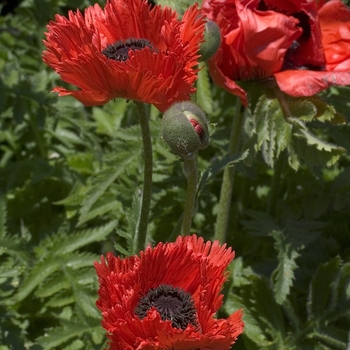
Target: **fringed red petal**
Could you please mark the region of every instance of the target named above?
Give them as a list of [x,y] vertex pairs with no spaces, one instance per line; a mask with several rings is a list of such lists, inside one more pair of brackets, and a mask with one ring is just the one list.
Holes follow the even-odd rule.
[[[155,248],[147,247],[139,256],[123,259],[117,258],[110,254],[101,258],[101,263],[95,264],[100,286],[97,304],[102,313],[103,318],[102,325],[107,330],[110,341],[110,349],[171,349],[178,350],[203,348],[228,350],[243,330],[242,313],[239,311],[227,319],[218,320],[213,317],[223,301],[220,293],[226,278],[225,270],[234,257],[234,252],[229,248],[216,242],[205,242],[202,238],[194,236],[179,237],[174,243],[159,243]],[[175,288],[179,288],[191,294],[196,312],[197,325],[190,324],[184,329],[174,328],[170,320],[162,320],[157,310],[153,308],[147,312],[147,316],[142,319],[135,315],[135,309],[141,297],[160,285],[169,285]]]
[[[198,52],[200,44],[203,40],[204,20],[197,5],[191,6],[184,15],[181,22],[177,17],[176,12],[169,8],[163,8],[156,5],[152,10],[146,0],[110,0],[103,10],[97,5],[87,8],[83,16],[80,12],[69,12],[68,18],[58,15],[49,24],[44,43],[47,48],[43,54],[43,60],[60,75],[62,80],[79,88],[79,90],[67,90],[63,88],[54,88],[61,95],[71,95],[88,106],[103,104],[114,98],[119,97],[154,104],[159,110],[164,111],[175,101],[189,100],[191,93],[195,92],[194,83],[197,78]],[[102,54],[102,50],[120,40],[132,39],[147,39],[152,43],[153,50],[146,48],[135,51],[129,50],[129,58],[124,62],[120,62],[109,59]]]

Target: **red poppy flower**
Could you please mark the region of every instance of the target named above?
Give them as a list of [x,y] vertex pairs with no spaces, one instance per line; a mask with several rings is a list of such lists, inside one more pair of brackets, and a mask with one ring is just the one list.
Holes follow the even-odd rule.
[[111,253],[107,254],[106,260],[102,257],[101,264],[95,263],[100,285],[98,307],[102,312],[103,319],[102,324],[107,331],[110,342],[110,349],[151,350],[170,349],[175,350],[194,349],[228,350],[243,331],[242,311],[238,310],[227,319],[218,319],[212,318],[222,304],[222,296],[220,292],[226,277],[225,269],[234,257],[234,251],[216,242],[207,242],[194,236],[178,237],[175,243],[160,243],[154,248],[149,247],[139,255],[123,259],[114,257]]
[[318,11],[318,19],[321,36],[321,40],[322,48],[325,60],[325,64],[317,70],[304,70],[289,70],[283,71],[275,74],[276,81],[282,91],[293,96],[311,96],[333,85],[350,85],[350,9],[339,0],[333,0],[324,4]]
[[[222,43],[218,52],[209,62],[209,66],[212,77],[217,84],[230,92],[239,96],[244,104],[247,104],[246,92],[233,81],[241,80],[256,80],[274,77],[280,89],[291,96],[311,96],[333,85],[350,85],[349,45],[350,11],[340,0],[332,0],[326,4],[324,0],[317,1],[301,0],[203,0],[203,12],[212,20],[217,21],[222,33]],[[332,65],[336,61],[338,65]]]
[[189,95],[195,91],[193,84],[197,78],[198,50],[203,37],[204,21],[196,4],[189,8],[180,22],[176,13],[171,8],[155,6],[152,10],[146,0],[109,0],[103,11],[97,4],[86,9],[84,15],[70,11],[67,18],[56,14],[55,22],[49,22],[45,43],[47,49],[43,54],[43,61],[60,75],[62,80],[77,86],[80,90],[69,90],[59,87],[54,89],[60,96],[71,95],[87,106],[101,105],[114,98],[119,97],[153,104],[162,111],[168,108],[174,101],[191,99]]

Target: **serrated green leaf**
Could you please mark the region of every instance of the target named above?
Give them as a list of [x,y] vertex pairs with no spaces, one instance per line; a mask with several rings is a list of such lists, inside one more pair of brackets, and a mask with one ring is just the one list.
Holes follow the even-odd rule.
[[294,118],[289,118],[293,124],[293,142],[289,150],[296,154],[299,159],[303,159],[306,164],[311,167],[317,165],[321,165],[325,164],[329,166],[333,165],[339,158],[339,156],[345,152],[345,149],[322,140],[317,137],[310,132],[302,121]]
[[226,312],[231,315],[238,310],[243,308],[243,320],[245,324],[244,329],[244,335],[250,339],[254,341],[254,343],[259,344],[259,348],[266,347],[264,346],[269,346],[271,342],[267,339],[266,334],[264,334],[265,329],[262,328],[256,316],[252,311],[248,305],[244,304],[243,300],[235,293],[229,293],[228,297],[223,307]]
[[210,82],[208,72],[206,65],[203,65],[202,69],[200,70],[198,74],[197,89],[197,104],[202,108],[204,112],[210,115],[212,114],[213,110],[213,101]]
[[132,254],[118,243],[115,243],[114,246],[117,252],[119,252],[125,256],[128,256]]
[[[281,107],[277,98],[273,99],[268,98],[263,94],[256,105],[253,115],[247,116],[245,124],[245,129],[249,136],[249,138],[245,144],[245,148],[250,148],[252,157],[256,152],[261,151],[264,159],[267,164],[272,167],[275,161],[283,150],[288,146],[291,140],[292,125],[285,120]],[[250,164],[254,158],[250,157],[249,162]]]
[[312,279],[309,287],[308,306],[308,318],[311,320],[321,320],[325,313],[328,308],[331,295],[331,289],[330,287],[338,277],[340,271],[341,265],[341,261],[339,257],[338,257],[324,264],[320,264],[317,269],[317,270]]
[[120,216],[122,212],[123,214],[123,208],[121,202],[117,201],[111,201],[113,202],[108,202],[99,206],[95,207],[95,208],[90,210],[88,214],[84,216],[84,220],[81,220],[79,223],[80,225],[92,219],[97,217],[101,217],[107,213],[112,212],[117,213],[121,213],[119,214]]
[[85,293],[84,292],[83,290],[79,289],[77,290],[76,291],[76,299],[77,303],[81,309],[82,309],[86,316],[99,320],[101,319],[100,310],[99,312],[95,304],[96,302],[96,297],[93,297]]
[[83,193],[74,193],[63,199],[54,203],[55,204],[57,205],[74,206],[80,205],[84,198],[86,194],[87,188],[84,188],[81,192]]
[[118,177],[122,174],[125,169],[125,167],[133,161],[138,157],[138,153],[131,153],[127,152],[120,159],[117,167],[109,168],[102,171],[94,180],[92,187],[89,189],[80,209],[79,224],[84,221],[90,210],[93,205],[98,199]]
[[114,138],[115,136],[115,132],[120,129],[124,114],[128,106],[124,99],[117,99],[112,101],[111,101],[106,105],[103,108],[99,107],[94,107],[92,111],[92,116],[96,122],[96,132],[99,133],[109,135]]
[[224,157],[220,159],[216,158],[213,159],[208,167],[202,174],[199,183],[198,188],[198,192],[200,192],[205,186],[208,181],[219,173],[224,170],[225,167],[230,166],[240,161],[245,159],[248,155],[248,151],[247,150],[242,153],[231,155],[228,154],[224,156]]
[[265,278],[256,276],[250,276],[250,284],[242,285],[239,289],[239,295],[233,292],[230,293],[224,307],[229,314],[240,308],[243,308],[245,327],[244,334],[261,348],[267,347],[273,343],[276,349],[282,349],[285,337],[285,324],[281,308],[275,301],[274,295]]
[[94,155],[91,153],[74,153],[76,154],[68,155],[67,160],[68,165],[74,170],[79,173],[84,174],[93,174],[94,170],[93,164],[94,160]]
[[84,342],[81,340],[77,339],[75,340],[69,345],[63,348],[63,350],[79,350],[85,348],[86,346]]
[[35,291],[35,295],[40,298],[46,298],[51,296],[63,290],[69,289],[70,285],[69,281],[65,279],[66,278],[62,275],[54,275],[56,276],[52,279],[41,284],[37,290]]
[[59,243],[55,246],[54,255],[57,256],[66,254],[74,251],[91,243],[101,241],[113,231],[116,227],[118,222],[117,219],[109,222],[103,226],[87,230],[77,231],[61,239]]
[[91,332],[95,332],[99,330],[101,326],[95,327],[91,327],[83,324],[71,323],[66,323],[63,327],[59,327],[52,329],[44,336],[40,337],[36,340],[40,346],[41,346],[46,350],[56,349],[62,344],[74,338],[82,338],[84,334],[90,334]]
[[329,348],[334,349],[345,350],[346,348],[347,336],[347,332],[343,331],[338,328],[335,328],[331,326],[322,326],[320,329],[310,334],[312,335],[309,335],[315,339],[316,339]]
[[42,261],[35,266],[34,266],[27,278],[21,284],[17,294],[15,294],[14,299],[16,301],[20,301],[27,297],[38,285],[55,272],[60,268],[59,263],[56,259],[49,259]]
[[308,100],[312,102],[317,109],[317,112],[315,117],[318,121],[325,122],[330,122],[337,125],[346,123],[346,120],[344,116],[336,111],[334,107],[334,106],[328,104],[324,101],[316,96],[311,96],[313,97],[308,97]]
[[293,99],[289,98],[288,100],[287,98],[287,104],[289,109],[290,115],[289,117],[294,117],[300,119],[304,121],[309,122],[313,120],[317,113],[317,109],[315,105],[310,100],[304,99],[295,98]]
[[328,152],[332,152],[333,150],[338,149],[339,154],[343,153],[345,151],[339,147],[333,145],[322,140],[318,138],[309,131],[304,123],[294,118],[291,120],[296,127],[294,134],[301,137],[303,136],[306,140],[308,145],[314,145],[319,150],[324,150]]
[[247,211],[246,214],[250,216],[253,220],[242,220],[242,225],[243,223],[244,227],[248,229],[249,233],[255,236],[260,236],[262,237],[270,235],[273,232],[280,229],[279,225],[277,224],[275,220],[268,215],[264,213],[255,211]]
[[127,141],[138,142],[141,146],[142,141],[140,127],[139,125],[134,125],[127,128],[123,128],[116,131],[115,132],[115,138],[119,140]]
[[76,252],[75,250],[74,254],[68,256],[64,256],[63,258],[66,265],[73,270],[79,270],[85,267],[93,266],[93,262],[99,259],[99,255],[94,254],[85,252]]
[[51,297],[48,300],[45,304],[45,308],[62,308],[69,305],[75,305],[73,304],[77,301],[75,295],[71,294],[71,291],[62,291],[60,292],[55,294]]
[[277,257],[279,262],[276,271],[274,289],[276,301],[279,304],[283,304],[289,294],[291,286],[292,286],[294,277],[294,271],[297,267],[295,260],[300,256],[300,255],[288,240],[286,236],[283,231],[272,231],[271,234],[275,241],[274,246],[278,253]]

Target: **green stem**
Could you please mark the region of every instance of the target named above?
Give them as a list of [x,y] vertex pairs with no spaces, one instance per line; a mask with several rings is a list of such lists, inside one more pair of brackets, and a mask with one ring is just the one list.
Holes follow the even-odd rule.
[[[235,170],[235,166],[225,167],[223,178],[220,195],[219,208],[216,224],[216,228],[215,232],[214,239],[224,243],[226,239],[227,229],[231,206],[231,202],[234,180]],[[232,120],[228,150],[228,154],[232,155],[238,152],[239,148],[240,136],[243,123],[244,114],[241,110],[242,107],[240,99],[237,97],[235,109],[235,115]]]
[[147,106],[143,103],[135,101],[138,112],[141,129],[143,145],[144,161],[144,178],[142,195],[140,215],[136,235],[136,241],[135,252],[137,253],[145,248],[146,244],[147,235],[147,231],[149,216],[151,199],[152,189],[153,156],[152,153],[152,143],[149,122],[149,114],[147,108]]
[[190,234],[192,220],[195,203],[197,191],[198,179],[197,158],[195,154],[193,159],[188,160],[184,159],[184,170],[187,177],[187,191],[186,200],[184,208],[182,227],[182,235],[186,235]]

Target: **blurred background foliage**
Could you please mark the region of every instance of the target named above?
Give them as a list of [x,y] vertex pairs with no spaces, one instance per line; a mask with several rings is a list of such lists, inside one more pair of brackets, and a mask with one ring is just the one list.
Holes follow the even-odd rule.
[[[105,347],[105,333],[100,324],[100,314],[95,305],[98,287],[93,264],[106,250],[125,256],[133,250],[133,234],[137,220],[143,174],[141,137],[134,105],[118,99],[100,107],[87,108],[70,97],[59,98],[51,91],[54,86],[62,84],[55,73],[41,61],[45,26],[57,13],[66,15],[68,10],[83,9],[91,4],[91,0],[13,0],[1,3],[0,34],[0,350],[43,349],[101,349]],[[227,242],[236,252],[236,258],[231,266],[229,282],[225,286],[225,301],[219,315],[224,317],[239,308],[244,308],[245,332],[234,346],[236,350],[350,349],[350,180],[350,127],[350,88],[332,88],[323,93],[319,99],[304,101],[292,100],[289,105],[295,105],[296,115],[288,124],[277,112],[273,114],[266,106],[274,106],[275,100],[257,96],[256,108],[245,111],[245,122],[242,130],[240,152],[234,159],[243,159],[235,164],[235,181]],[[235,112],[235,98],[212,84],[206,70],[202,69],[198,84],[198,101],[215,127],[210,146],[199,154],[199,168],[202,174],[193,231],[209,239],[213,238],[222,176],[222,168],[233,159],[225,159],[231,122]],[[155,160],[151,220],[148,240],[154,243],[173,239],[172,232],[182,213],[186,190],[186,181],[180,160],[169,152],[159,138],[161,115],[151,107],[151,126]],[[174,6],[181,12],[191,1],[174,3],[162,0],[161,4]]]

